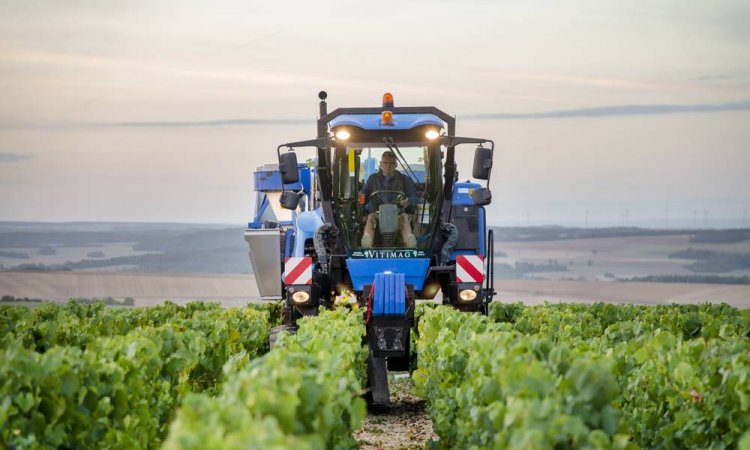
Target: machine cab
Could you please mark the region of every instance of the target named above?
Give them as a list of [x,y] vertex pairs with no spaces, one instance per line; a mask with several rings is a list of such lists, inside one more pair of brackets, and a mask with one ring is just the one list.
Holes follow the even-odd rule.
[[442,120],[431,114],[401,114],[396,121],[384,114],[341,115],[330,122],[330,130],[336,138],[333,150],[332,199],[336,204],[336,220],[348,252],[372,249],[404,249],[425,250],[430,248],[440,210],[442,191],[442,168],[439,139],[440,133],[444,126]]

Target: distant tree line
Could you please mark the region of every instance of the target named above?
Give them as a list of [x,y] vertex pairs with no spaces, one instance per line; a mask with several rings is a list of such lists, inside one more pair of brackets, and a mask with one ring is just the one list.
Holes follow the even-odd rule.
[[10,258],[15,259],[29,259],[29,255],[27,253],[14,251],[1,251],[0,249],[0,257]]
[[43,245],[38,249],[37,254],[42,255],[53,255],[57,253],[57,252],[56,248],[50,245]]
[[586,239],[645,236],[664,236],[675,235],[694,234],[694,231],[680,230],[662,230],[646,229],[635,227],[584,228],[574,228],[551,226],[544,226],[540,227],[492,227],[496,241],[547,241],[577,239]]
[[651,282],[674,283],[691,283],[714,284],[750,285],[750,276],[733,276],[711,275],[647,275],[649,276],[635,277],[624,279],[618,279],[619,281],[634,282]]
[[683,267],[694,272],[709,273],[719,273],[730,272],[736,270],[743,270],[750,269],[750,254],[742,253],[719,252],[710,250],[687,248],[689,249],[676,252],[670,254],[668,258],[679,259],[690,259],[696,261]]
[[696,232],[690,240],[691,243],[735,243],[744,241],[750,238],[750,230],[742,229],[733,229],[729,230],[704,230]]
[[626,237],[667,236],[678,235],[691,235],[691,243],[733,243],[740,242],[750,239],[750,230],[746,229],[714,230],[694,230],[682,229],[666,230],[648,229],[632,227],[582,228],[555,226],[542,226],[538,227],[492,227],[496,241],[543,241],[577,239],[588,239]]
[[[122,300],[118,300],[110,296],[106,297],[100,298],[95,297],[91,298],[73,298],[68,301],[84,304],[95,304],[102,303],[109,306],[134,306],[135,302],[132,297],[126,297]],[[25,297],[17,297],[10,295],[4,295],[0,298],[0,302],[5,303],[9,303],[13,302],[20,303],[47,303],[47,300],[37,299]]]
[[110,296],[106,297],[100,298],[95,297],[91,298],[73,298],[68,301],[73,302],[84,304],[92,304],[103,303],[109,306],[134,306],[135,302],[132,297],[126,297],[122,300],[117,300]]
[[25,297],[21,298],[22,297],[16,297],[9,295],[3,295],[1,299],[0,297],[0,302],[4,303],[17,302],[37,303],[41,303],[45,302],[44,300]]

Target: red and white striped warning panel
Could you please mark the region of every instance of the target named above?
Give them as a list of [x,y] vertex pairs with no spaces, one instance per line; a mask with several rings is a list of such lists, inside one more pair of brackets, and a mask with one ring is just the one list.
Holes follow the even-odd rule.
[[484,270],[483,257],[476,255],[459,255],[456,259],[456,281],[460,283],[477,283],[481,284],[484,280]]
[[285,263],[284,284],[289,285],[303,285],[312,283],[312,257],[288,257]]

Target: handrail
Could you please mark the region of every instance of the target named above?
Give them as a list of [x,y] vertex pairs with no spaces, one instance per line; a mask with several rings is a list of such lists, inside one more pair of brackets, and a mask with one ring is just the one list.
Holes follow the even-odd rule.
[[489,298],[490,303],[496,293],[494,289],[494,231],[490,228],[487,234],[487,265],[486,288],[486,294]]

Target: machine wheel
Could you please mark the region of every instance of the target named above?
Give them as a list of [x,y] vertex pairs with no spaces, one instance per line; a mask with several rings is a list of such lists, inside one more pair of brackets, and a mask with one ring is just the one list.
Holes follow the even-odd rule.
[[269,344],[271,351],[275,346],[275,345],[280,333],[285,332],[289,334],[296,334],[297,328],[291,325],[280,325],[282,326],[273,327],[269,332]]
[[374,410],[387,410],[390,406],[390,396],[387,376],[386,357],[375,357],[370,349],[368,357],[368,384],[369,390],[366,395],[366,399],[370,408]]

